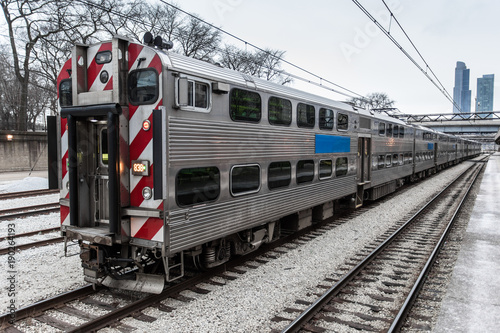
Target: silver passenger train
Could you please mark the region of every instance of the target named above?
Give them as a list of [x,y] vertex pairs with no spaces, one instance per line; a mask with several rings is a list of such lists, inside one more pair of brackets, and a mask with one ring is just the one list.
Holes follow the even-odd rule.
[[318,221],[332,216],[338,200],[346,197],[357,207],[394,191],[405,182],[424,177],[442,168],[480,154],[480,146],[476,143],[421,127],[411,126],[394,118],[377,114],[342,103],[276,84],[163,50],[161,41],[156,45],[135,43],[122,37],[114,37],[111,41],[92,45],[76,45],[58,77],[58,97],[60,109],[58,124],[62,232],[67,242],[78,241],[86,281],[113,287],[159,293],[165,284],[183,276],[186,265],[208,268],[224,263],[232,256],[248,253],[288,232],[300,230]]

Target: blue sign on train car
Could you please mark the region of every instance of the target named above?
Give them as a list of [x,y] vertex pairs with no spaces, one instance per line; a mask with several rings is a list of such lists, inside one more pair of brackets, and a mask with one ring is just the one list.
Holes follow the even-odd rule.
[[350,152],[350,137],[339,136],[327,135],[322,135],[316,134],[315,139],[315,153],[346,153]]
[[428,150],[433,150],[434,148],[434,143],[428,143]]

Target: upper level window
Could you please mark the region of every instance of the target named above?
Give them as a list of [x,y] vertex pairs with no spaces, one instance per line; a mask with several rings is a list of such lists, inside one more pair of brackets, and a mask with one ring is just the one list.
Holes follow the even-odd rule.
[[405,131],[405,127],[404,126],[400,126],[399,129],[399,136],[400,138],[404,138]]
[[281,187],[285,187],[289,185],[291,181],[291,162],[271,162],[268,168],[268,185],[269,189],[273,189]]
[[393,130],[393,136],[396,138],[398,138],[399,132],[399,127],[398,125],[394,125]]
[[251,91],[235,88],[231,90],[230,99],[230,113],[231,119],[235,121],[254,122],[259,122],[261,118],[261,98],[259,94]]
[[147,68],[149,69],[140,69],[132,71],[129,75],[128,82],[128,91],[130,103],[134,105],[153,104],[158,99],[159,93],[158,74],[155,69]]
[[380,122],[379,125],[379,130],[378,128],[379,134],[380,135],[382,136],[385,135],[385,123]]
[[371,129],[371,119],[363,117],[360,117],[360,128],[365,129]]
[[210,85],[208,82],[204,82],[196,80],[186,77],[179,77],[176,81],[176,90],[177,94],[175,103],[181,110],[190,111],[209,112],[210,104]]
[[260,165],[245,165],[243,166],[234,166],[231,171],[231,194],[235,196],[240,195],[258,192],[259,191],[261,182],[260,177]]
[[69,106],[73,106],[72,97],[72,80],[70,79],[65,79],[60,82],[59,87],[59,102],[61,107]]
[[297,108],[297,125],[300,127],[310,128],[314,128],[315,122],[315,110],[314,106],[302,103],[298,103]]
[[337,130],[348,130],[348,122],[349,124],[348,116],[347,114],[339,113],[338,112],[337,119]]
[[277,97],[270,97],[268,103],[268,115],[269,123],[273,125],[283,125],[290,126],[292,119],[292,105],[289,100]]
[[393,135],[393,125],[391,124],[387,124],[386,135],[388,137],[392,137]]
[[322,108],[320,108],[319,113],[319,127],[320,129],[329,130],[333,129],[334,125],[334,114],[333,110]]
[[220,192],[220,173],[218,168],[214,167],[197,167],[195,168],[188,168],[180,170],[176,177],[176,198],[179,206],[188,206],[216,200],[219,196]]
[[302,160],[297,163],[297,184],[301,183],[310,182],[314,179],[314,160]]

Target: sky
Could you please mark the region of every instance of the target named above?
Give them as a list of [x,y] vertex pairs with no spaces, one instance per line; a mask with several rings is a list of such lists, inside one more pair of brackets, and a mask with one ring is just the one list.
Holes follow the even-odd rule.
[[[183,9],[200,16],[205,20],[244,40],[261,48],[270,48],[286,51],[286,60],[315,74],[361,95],[377,92],[386,93],[400,111],[406,114],[427,114],[452,113],[453,106],[437,87],[395,46],[356,5],[352,0],[314,0],[306,1],[284,0],[183,0],[176,3]],[[500,1],[494,0],[384,0],[434,74],[452,97],[456,62],[463,61],[470,70],[470,88],[472,92],[472,111],[476,94],[477,78],[485,74],[495,74],[494,110],[500,109],[500,24],[496,23],[500,9]],[[382,0],[358,0],[387,30],[391,27],[391,34],[425,71],[426,66],[389,14]],[[292,86],[338,100],[346,100],[345,96],[296,80]],[[317,79],[286,65],[282,69],[320,84]],[[225,35],[223,42],[245,48],[252,48]]]
[[[352,0],[311,0],[307,1],[285,0],[167,0],[242,39],[263,49],[268,48],[285,51],[285,60],[305,69],[324,79],[323,81],[287,65],[282,66],[284,70],[319,84],[327,80],[364,96],[376,92],[386,93],[395,102],[394,106],[406,114],[428,114],[451,113],[454,106],[443,94],[375,25],[358,7]],[[477,79],[485,74],[495,74],[494,110],[500,110],[500,24],[496,23],[500,12],[500,0],[384,0],[422,55],[430,69],[452,97],[456,62],[463,61],[470,70],[471,110],[475,109]],[[398,42],[416,61],[425,70],[425,64],[390,16],[382,0],[358,0],[362,5],[385,27]],[[348,97],[295,79],[291,86],[337,100],[345,101]],[[223,42],[252,50],[249,45],[223,34]],[[6,24],[1,17],[0,25]],[[145,0],[152,3],[160,0]]]

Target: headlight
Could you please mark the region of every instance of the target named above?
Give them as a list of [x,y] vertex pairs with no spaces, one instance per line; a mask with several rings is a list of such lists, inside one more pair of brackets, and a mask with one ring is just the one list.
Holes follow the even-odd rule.
[[143,198],[146,200],[148,200],[152,198],[152,189],[149,187],[144,187],[142,191]]

